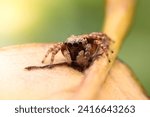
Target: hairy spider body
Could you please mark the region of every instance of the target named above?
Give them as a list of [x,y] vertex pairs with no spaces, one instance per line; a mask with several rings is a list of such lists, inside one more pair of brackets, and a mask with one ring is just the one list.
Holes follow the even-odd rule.
[[[49,53],[53,54],[51,56],[50,65],[49,63],[48,68],[49,66],[50,68],[52,64],[54,67],[53,63],[55,55],[60,51],[61,51],[63,55],[66,59],[66,63],[74,68],[78,69],[78,70],[82,71],[89,67],[94,60],[95,60],[104,54],[108,57],[108,51],[110,48],[110,44],[112,40],[105,34],[104,33],[96,32],[92,32],[94,33],[81,35],[75,36],[73,35],[67,39],[67,41],[61,43],[57,43],[52,46],[54,47],[49,48],[49,49],[46,54],[42,62],[43,64],[45,61],[45,60],[49,54]],[[40,68],[42,68],[42,65],[41,67],[35,66],[30,66],[25,69]],[[43,68],[45,67],[44,65]]]

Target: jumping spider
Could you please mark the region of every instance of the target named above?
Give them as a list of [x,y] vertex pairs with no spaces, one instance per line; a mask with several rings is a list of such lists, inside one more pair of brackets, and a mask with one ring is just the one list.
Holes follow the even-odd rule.
[[[49,65],[41,66],[31,66],[24,68],[28,70],[40,68],[52,68],[53,66],[65,64],[69,65],[74,68],[80,70],[78,71],[82,71],[89,67],[94,60],[95,60],[104,54],[108,57],[108,53],[110,49],[110,44],[112,41],[106,34],[98,32],[92,32],[94,33],[81,35],[75,36],[73,35],[67,39],[67,41],[59,43],[54,44],[53,47],[50,47],[42,61],[42,63],[44,63],[46,58],[48,57],[49,53],[53,54],[51,56],[50,63]],[[66,62],[63,63],[53,64],[54,58],[55,56],[60,50],[65,58],[66,58]],[[109,62],[111,61],[108,58]],[[111,51],[112,53],[114,52],[112,51]]]

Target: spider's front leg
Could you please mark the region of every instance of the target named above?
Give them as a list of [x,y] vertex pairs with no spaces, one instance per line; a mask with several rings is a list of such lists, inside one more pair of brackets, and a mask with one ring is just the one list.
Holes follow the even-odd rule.
[[45,55],[42,61],[42,63],[44,63],[49,54],[52,53],[50,61],[50,65],[53,64],[54,58],[56,54],[60,51],[63,43],[56,43],[58,44],[54,44],[52,48],[51,46]]
[[53,64],[54,59],[55,55],[59,52],[61,48],[63,43],[58,43],[54,45],[52,46],[54,47],[50,47],[47,52],[42,61],[42,63],[44,63],[46,58],[47,58],[50,53],[52,53],[50,61],[50,64],[42,66],[30,66],[24,68],[28,70],[36,69],[49,68],[51,68],[55,66],[66,64],[67,63],[61,63]]

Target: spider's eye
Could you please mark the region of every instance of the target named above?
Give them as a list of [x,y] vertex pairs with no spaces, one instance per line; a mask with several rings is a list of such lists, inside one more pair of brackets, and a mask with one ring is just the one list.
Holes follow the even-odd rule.
[[80,45],[82,45],[82,42],[79,42]]
[[76,43],[73,44],[74,47],[78,47],[78,44]]
[[71,43],[67,43],[68,46],[71,47],[72,47],[72,44]]

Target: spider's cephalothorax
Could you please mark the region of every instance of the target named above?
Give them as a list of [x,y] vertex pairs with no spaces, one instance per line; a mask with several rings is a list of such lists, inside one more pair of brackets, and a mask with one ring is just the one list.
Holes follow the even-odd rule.
[[[99,57],[103,55],[104,53],[107,57],[108,55],[108,50],[110,50],[110,44],[112,41],[106,34],[98,32],[92,32],[94,33],[81,35],[75,36],[73,35],[67,39],[67,41],[53,45],[54,46],[48,49],[47,53],[42,61],[43,64],[45,60],[49,54],[49,53],[53,53],[52,54],[50,62],[50,65],[47,66],[49,67],[53,65],[54,58],[57,53],[61,50],[61,51],[63,55],[66,59],[66,63],[74,68],[78,69],[78,70],[82,71],[89,67],[91,63]],[[30,66],[32,67],[27,67],[27,69],[36,68],[39,66]],[[40,68],[44,68],[44,66],[40,66],[42,67],[38,67]]]

